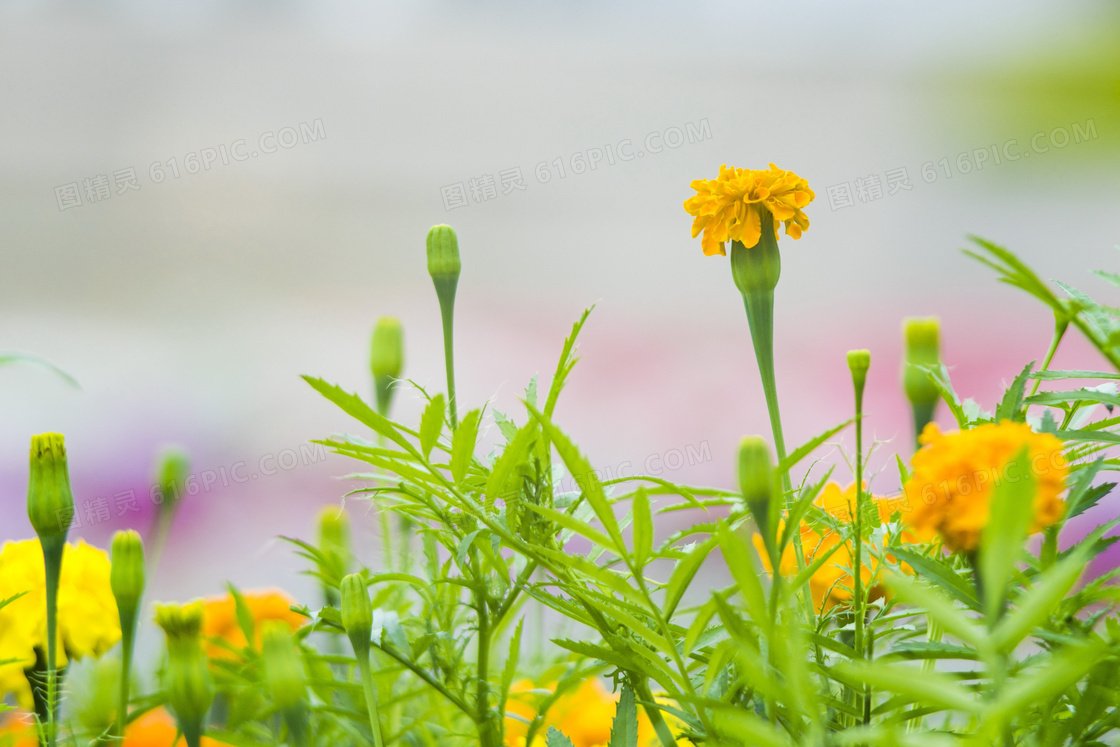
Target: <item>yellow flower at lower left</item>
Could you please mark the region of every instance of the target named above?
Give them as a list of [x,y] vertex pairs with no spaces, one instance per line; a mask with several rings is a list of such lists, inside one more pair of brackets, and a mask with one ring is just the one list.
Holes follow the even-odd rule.
[[[31,708],[31,693],[24,671],[36,665],[37,651],[46,651],[45,573],[42,550],[38,539],[5,543],[0,550],[0,601],[24,594],[0,608],[0,661],[11,662],[0,666],[0,698],[13,693],[23,707]],[[64,665],[69,657],[99,656],[116,644],[121,636],[116,605],[110,586],[110,559],[105,551],[80,541],[75,545],[67,544],[64,551],[58,598],[58,648],[60,665]]]

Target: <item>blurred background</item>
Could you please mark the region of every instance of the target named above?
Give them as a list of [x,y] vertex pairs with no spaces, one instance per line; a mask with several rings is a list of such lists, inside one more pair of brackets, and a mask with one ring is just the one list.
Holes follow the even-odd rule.
[[[0,367],[0,540],[32,536],[25,510],[28,437],[50,429],[66,433],[81,526],[71,533],[105,547],[113,530],[151,525],[152,460],[166,443],[189,450],[199,491],[184,500],[150,597],[167,600],[220,593],[226,579],[246,588],[278,584],[306,599],[314,588],[280,534],[309,538],[318,508],[340,502],[356,465],[309,447],[309,440],[355,426],[298,378],[315,374],[369,397],[368,341],[378,316],[399,315],[406,329],[406,376],[438,392],[443,386],[439,312],[425,267],[424,234],[436,222],[456,227],[464,260],[457,309],[458,394],[466,407],[489,401],[522,419],[516,400],[536,372],[546,384],[571,324],[585,307],[597,304],[583,336],[582,357],[556,412],[560,422],[606,473],[653,471],[675,481],[731,488],[739,436],[770,432],[741,303],[724,257],[704,258],[682,207],[692,179],[714,177],[722,163],[761,169],[770,161],[806,177],[817,193],[802,240],[781,239],[784,268],[777,303],[777,365],[788,440],[797,444],[850,415],[846,349],[872,349],[868,427],[883,442],[872,468],[910,454],[909,411],[898,385],[903,316],[937,314],[943,321],[943,353],[959,392],[990,409],[1006,381],[1045,352],[1052,326],[1048,311],[960,253],[971,233],[1010,247],[1048,278],[1061,278],[1109,302],[1111,289],[1089,271],[1116,268],[1120,228],[1120,9],[1115,2],[861,3],[619,2],[21,2],[0,3],[0,350],[38,353],[76,378],[79,390],[39,366]],[[376,520],[362,503],[350,504],[361,559],[377,564]],[[1072,333],[1056,357],[1056,368],[1098,368],[1104,363]],[[420,400],[406,389],[396,397],[395,415],[416,422]],[[871,483],[877,494],[897,490],[897,475],[888,468]],[[825,454],[839,464],[852,447],[849,435]]]

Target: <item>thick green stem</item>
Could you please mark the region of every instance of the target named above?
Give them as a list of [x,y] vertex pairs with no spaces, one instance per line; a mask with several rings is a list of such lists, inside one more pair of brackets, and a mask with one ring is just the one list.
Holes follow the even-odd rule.
[[633,684],[637,698],[645,703],[644,709],[663,747],[676,747],[676,740],[664,719],[660,708],[655,705],[655,701],[646,679],[642,678]]
[[41,539],[44,558],[47,641],[47,713],[46,734],[48,747],[55,747],[57,739],[57,703],[58,683],[57,660],[57,597],[65,544],[65,536]]
[[494,723],[490,713],[489,683],[488,679],[491,630],[489,616],[488,603],[484,590],[476,593],[476,610],[478,618],[477,667],[476,719],[478,727],[480,746],[485,747],[498,747],[499,743],[494,732]]
[[131,672],[135,639],[135,614],[127,615],[131,620],[126,620],[126,614],[122,612],[121,617],[122,643],[122,659],[119,692],[119,701],[115,734],[118,740],[123,743],[125,733],[128,721],[128,708],[130,696]]
[[929,402],[911,403],[914,432],[914,437],[915,451],[920,447],[919,439],[927,424],[932,422],[939,401]]
[[370,653],[368,645],[364,652],[356,650],[356,658],[360,676],[362,683],[375,747],[383,747],[383,741],[380,726],[376,695],[370,665]]
[[187,724],[180,724],[187,747],[201,747],[202,731],[201,724],[197,722]]
[[455,385],[453,331],[454,305],[454,296],[452,291],[451,298],[445,301],[443,293],[439,295],[442,323],[449,411],[452,429],[457,429],[458,421]]

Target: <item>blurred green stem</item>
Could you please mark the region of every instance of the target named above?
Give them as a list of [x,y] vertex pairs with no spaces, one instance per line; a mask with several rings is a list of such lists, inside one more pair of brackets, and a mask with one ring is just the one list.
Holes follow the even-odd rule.
[[[1040,369],[1039,373],[1046,371],[1049,367],[1059,345],[1068,329],[1069,323],[1068,319],[1055,315],[1055,329],[1047,352]],[[1033,396],[1038,392],[1042,379],[1036,378],[1028,396]]]
[[61,536],[42,538],[41,543],[44,557],[47,643],[47,699],[46,743],[48,747],[55,747],[57,740],[57,705],[58,683],[57,660],[57,603],[58,589],[65,545],[65,534]]
[[457,429],[458,423],[454,365],[453,336],[454,299],[445,304],[442,294],[440,300],[444,346],[445,364],[451,426],[453,430]]
[[356,658],[365,697],[375,747],[383,747],[383,742],[380,727],[376,695],[370,665],[370,652],[367,646],[366,651],[356,651]]

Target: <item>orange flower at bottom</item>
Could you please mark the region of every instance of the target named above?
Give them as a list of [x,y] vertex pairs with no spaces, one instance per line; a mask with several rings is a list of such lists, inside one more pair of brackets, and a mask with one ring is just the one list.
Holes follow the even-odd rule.
[[[293,632],[303,626],[307,619],[289,609],[295,601],[280,590],[272,589],[252,592],[244,592],[242,596],[253,617],[256,632],[253,647],[259,649],[261,622],[268,620],[276,620],[286,623]],[[222,639],[235,648],[240,649],[248,645],[237,619],[235,599],[228,594],[222,597],[206,600],[202,633],[204,637]],[[225,646],[212,644],[207,648],[210,658],[230,658],[234,655]]]
[[[852,602],[854,582],[849,571],[853,566],[852,545],[849,541],[841,546],[841,537],[836,531],[826,530],[823,535],[803,521],[800,532],[806,564],[811,564],[818,555],[836,549],[810,579],[809,584],[816,610],[822,611]],[[828,483],[814,501],[814,505],[840,522],[851,522],[857,500],[855,483],[842,491],[837,483]],[[881,521],[887,523],[898,506],[898,502],[866,494],[865,498],[872,501]],[[795,576],[798,570],[792,543],[783,550],[780,566],[781,575],[788,577]],[[862,582],[869,583],[878,561],[869,552],[866,556],[861,573]],[[753,540],[767,572],[773,571],[761,536],[755,533]],[[874,600],[886,594],[883,588],[877,585],[870,590],[869,599]],[[902,539],[908,542],[916,541],[910,532],[902,532]],[[909,566],[903,565],[905,571],[912,572]]]
[[[175,721],[168,712],[162,709],[156,709],[141,717],[128,726],[122,747],[185,747],[186,743],[182,737],[175,741],[178,731]],[[0,727],[0,747],[38,747],[38,742],[32,717],[28,715],[10,716]],[[204,747],[218,747],[228,744],[204,736],[201,742]]]
[[[988,523],[992,499],[997,485],[1021,479],[1020,473],[1028,469],[1035,482],[1031,532],[1038,532],[1056,523],[1064,515],[1065,503],[1060,498],[1068,472],[1062,441],[1052,434],[1034,432],[1028,424],[1005,421],[998,424],[985,424],[969,430],[942,434],[936,424],[927,425],[920,438],[923,447],[912,457],[912,476],[903,488],[912,510],[906,514],[906,521],[922,538],[940,535],[946,548],[956,551],[972,552],[978,547],[983,529]],[[1013,471],[1011,463],[1025,447],[1028,463]]]
[[[547,712],[531,746],[526,743],[528,724],[506,716],[505,744],[509,747],[545,747],[549,727],[556,727],[570,739],[573,747],[605,747],[608,743],[617,707],[618,695],[610,693],[599,678],[593,677],[582,682],[577,688],[562,695]],[[513,684],[506,710],[530,722],[537,714],[537,708],[544,697],[528,679]],[[656,735],[643,709],[638,708],[638,747],[651,747],[657,743]],[[679,722],[667,715],[670,728],[677,730]],[[681,738],[677,743],[683,747],[692,745],[691,741]],[[540,689],[552,691],[556,687],[554,683]]]

